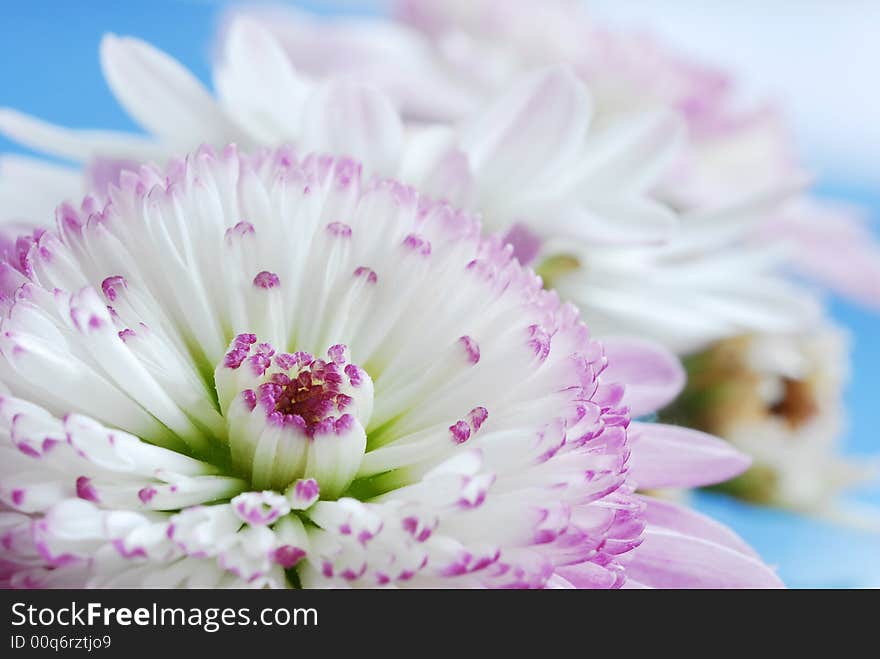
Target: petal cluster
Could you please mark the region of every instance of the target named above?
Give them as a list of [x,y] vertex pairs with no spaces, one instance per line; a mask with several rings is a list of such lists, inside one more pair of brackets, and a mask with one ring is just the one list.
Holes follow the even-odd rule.
[[[0,326],[0,376],[9,391],[0,405],[3,464],[0,471],[5,579],[15,586],[475,586],[484,587],[621,586],[631,568],[647,586],[675,581],[711,585],[711,574],[689,574],[686,551],[671,563],[662,557],[670,546],[700,549],[701,560],[726,561],[743,585],[777,585],[771,571],[706,525],[670,536],[669,522],[652,523],[635,488],[709,483],[741,471],[748,461],[715,439],[654,424],[630,424],[629,404],[643,413],[671,399],[681,385],[681,370],[669,356],[646,344],[617,345],[618,374],[571,307],[563,304],[495,238],[482,238],[476,220],[393,181],[364,178],[357,162],[276,149],[251,156],[203,148],[163,170],[145,166],[108,189],[108,202],[59,207],[56,228],[21,242],[19,260],[4,265],[9,289]],[[629,394],[620,379],[638,381]]]

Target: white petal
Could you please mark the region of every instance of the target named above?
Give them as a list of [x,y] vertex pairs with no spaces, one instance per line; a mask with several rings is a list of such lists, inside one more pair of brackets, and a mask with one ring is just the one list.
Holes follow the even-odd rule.
[[148,139],[122,133],[83,130],[79,131],[59,127],[28,116],[8,108],[0,108],[0,132],[27,147],[50,154],[84,162],[97,155],[124,157],[138,157],[144,160],[161,156],[165,151]]
[[480,179],[484,194],[500,194],[501,190],[517,190],[520,186],[536,184],[574,162],[582,148],[591,117],[591,102],[585,86],[567,68],[557,67],[527,77],[506,94],[497,99],[484,111],[468,121],[461,127],[460,148],[467,154],[472,170]]
[[302,148],[348,156],[361,160],[371,173],[388,175],[394,172],[401,154],[403,133],[402,121],[388,98],[375,88],[344,80],[329,80],[321,85],[313,94],[306,105],[302,125]]
[[238,137],[238,133],[223,114],[210,94],[185,67],[166,54],[138,39],[107,34],[101,42],[101,62],[105,77],[114,94],[129,114],[147,130],[177,149],[189,149],[201,143],[219,143],[233,141]]
[[298,76],[284,52],[272,34],[257,22],[246,18],[240,18],[232,21],[223,43],[223,57],[214,70],[214,80],[220,102],[226,110],[255,140],[268,144],[279,144],[287,140],[299,140],[302,114],[305,102],[311,89],[310,83]]
[[2,211],[0,221],[24,220],[37,225],[46,226],[51,225],[55,207],[62,201],[74,200],[81,196],[83,187],[82,174],[74,169],[26,157],[8,155],[0,157],[0,207]]

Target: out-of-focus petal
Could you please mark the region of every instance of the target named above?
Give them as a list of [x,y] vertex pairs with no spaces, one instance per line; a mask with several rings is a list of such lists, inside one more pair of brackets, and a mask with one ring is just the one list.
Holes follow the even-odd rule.
[[401,120],[389,99],[375,88],[344,80],[329,80],[321,85],[310,98],[304,110],[302,137],[302,147],[307,150],[315,150],[346,155],[362,160],[369,171],[390,174],[400,155],[403,137],[403,128]]
[[237,132],[218,107],[211,95],[187,69],[168,55],[139,39],[108,34],[101,42],[101,63],[107,81],[117,99],[130,115],[147,130],[161,139],[171,142],[178,147],[189,148],[203,142],[226,142]]
[[60,201],[74,199],[82,194],[82,184],[80,176],[75,169],[21,156],[2,156],[0,160],[0,207],[2,211],[0,222],[19,221],[48,225],[53,221],[55,207]]
[[224,52],[215,69],[214,78],[219,99],[227,113],[255,138],[269,144],[277,144],[285,140],[299,137],[301,113],[309,91],[308,83],[299,76],[274,36],[258,22],[243,17],[232,21],[223,44]]
[[582,148],[591,116],[591,102],[586,87],[566,67],[556,67],[525,77],[508,92],[503,94],[484,111],[469,119],[461,128],[460,147],[467,155],[473,171],[479,175],[485,191],[515,188],[524,184],[538,174],[556,173],[559,168],[573,162]]
[[116,133],[109,131],[75,130],[59,127],[8,108],[0,108],[0,132],[9,138],[29,148],[49,154],[84,162],[97,154],[114,155],[127,155],[136,154],[146,160],[162,153],[160,149],[147,139],[124,133]]

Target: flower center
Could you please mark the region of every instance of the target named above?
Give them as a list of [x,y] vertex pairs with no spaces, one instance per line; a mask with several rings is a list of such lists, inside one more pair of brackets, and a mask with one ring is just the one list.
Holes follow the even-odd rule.
[[[268,382],[260,385],[258,398],[263,399],[285,418],[301,425],[309,436],[319,435],[326,426],[339,420],[338,415],[352,407],[353,399],[341,391],[346,375],[333,361],[316,360],[303,352],[293,357],[299,360],[304,366],[293,379],[286,373],[275,373]],[[355,373],[359,372],[356,366],[348,365],[349,370]]]
[[326,360],[304,352],[279,353],[268,343],[258,343],[255,335],[243,334],[235,338],[221,365],[215,370],[215,381],[229,432],[229,441],[233,467],[250,480],[253,487],[281,490],[302,478],[313,478],[319,485],[322,498],[333,498],[342,493],[356,475],[366,448],[365,428],[372,410],[373,394],[372,381],[365,371],[350,361],[347,348],[341,344],[328,348]]
[[769,413],[781,417],[791,429],[796,429],[806,424],[818,414],[819,407],[812,384],[808,381],[783,378],[782,382],[783,394],[782,398],[769,408]]

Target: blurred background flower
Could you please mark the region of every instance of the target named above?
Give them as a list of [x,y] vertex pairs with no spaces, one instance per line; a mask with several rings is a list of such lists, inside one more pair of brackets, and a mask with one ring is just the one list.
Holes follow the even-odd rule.
[[[734,75],[741,107],[761,107],[769,99],[793,131],[802,166],[815,175],[820,197],[858,204],[876,218],[880,205],[880,94],[866,93],[880,49],[869,27],[880,19],[880,7],[866,0],[834,6],[819,1],[762,3],[752,0],[707,10],[694,0],[661,0],[651,3],[623,3],[599,0],[588,4],[590,16],[604,27],[625,32],[650,33],[651,39]],[[67,127],[139,130],[114,102],[97,66],[97,46],[104,31],[143,38],[182,62],[203,82],[209,82],[217,31],[230,3],[169,0],[122,4],[101,0],[88,3],[89,20],[83,20],[83,8],[39,0],[7,9],[0,45],[0,103]],[[835,511],[846,527],[743,503],[713,493],[699,494],[696,501],[699,508],[738,530],[773,565],[790,586],[880,586],[880,535],[863,509],[880,505],[880,487],[853,490]],[[734,354],[739,384],[746,382],[765,408],[787,413],[762,430],[775,436],[770,440],[784,447],[790,423],[839,394],[827,386],[844,382],[846,369],[825,359],[812,364],[810,345],[783,360],[771,336],[725,347],[724,355]],[[872,339],[880,325],[877,315],[835,296],[829,303],[833,322],[848,328],[852,367],[845,397],[848,425],[833,413],[817,415],[821,422],[842,432],[844,453],[859,465],[877,451],[880,408],[876,405],[880,348]],[[816,258],[804,258],[798,268],[860,299],[869,298],[880,282],[862,276],[854,281],[847,270],[828,266]],[[796,474],[778,473],[779,489],[766,495],[772,501],[800,509],[810,497],[822,500],[822,491],[803,487]],[[382,13],[388,9],[377,2],[288,2],[322,14]],[[730,419],[721,406],[711,418],[693,422],[733,438],[746,419]],[[558,34],[562,27],[549,13],[529,26],[539,38]],[[832,465],[821,475],[832,484],[858,474],[859,469]],[[803,396],[801,382],[812,381],[817,368],[824,380],[820,395]],[[709,179],[686,189],[716,195],[718,182]],[[0,152],[21,153],[21,148],[0,138]],[[672,195],[679,205],[696,204],[703,200]],[[812,242],[821,246],[841,235],[819,235]],[[798,235],[811,236],[801,214]],[[718,363],[714,353],[701,353],[704,362]],[[748,490],[748,498],[760,500],[760,489]],[[828,340],[837,350],[845,340],[835,337]],[[700,84],[712,86],[715,80],[699,76]],[[690,393],[707,381],[708,377],[693,383]],[[756,121],[758,135],[766,122]],[[776,361],[760,358],[770,352]],[[497,75],[498,67],[483,73]]]
[[[815,178],[814,190],[822,200],[857,204],[868,216],[875,236],[880,208],[880,95],[863,84],[871,77],[880,52],[874,28],[880,20],[880,6],[869,0],[830,4],[816,0],[763,3],[756,0],[712,5],[711,10],[695,0],[660,0],[649,3],[625,3],[600,0],[590,3],[591,14],[610,28],[642,31],[675,45],[678,50],[735,74],[742,104],[768,99],[781,113],[793,135],[801,161]],[[849,491],[840,508],[853,524],[846,528],[710,495],[700,495],[699,507],[731,525],[757,546],[768,562],[779,564],[783,578],[790,586],[877,587],[880,583],[880,536],[870,508],[880,504],[880,488],[875,482]],[[880,348],[874,339],[880,326],[878,316],[834,295],[829,301],[831,318],[849,332],[851,370],[844,393],[846,419],[841,419],[841,453],[855,463],[865,465],[878,450],[877,368],[880,363]],[[809,237],[809,229],[801,224],[798,234]],[[856,283],[877,287],[877,279]],[[869,528],[856,529],[861,521]],[[812,267],[822,267],[814,258]]]

